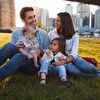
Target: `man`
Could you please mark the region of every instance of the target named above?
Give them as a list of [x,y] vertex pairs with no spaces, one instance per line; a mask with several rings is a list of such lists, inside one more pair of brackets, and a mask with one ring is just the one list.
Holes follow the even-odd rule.
[[[33,59],[28,59],[27,56],[23,55],[24,54],[19,53],[19,51],[17,47],[21,47],[20,48],[25,46],[22,44],[18,44],[16,48],[16,46],[15,45],[19,37],[23,35],[23,28],[19,28],[19,29],[13,32],[12,34],[11,43],[8,43],[1,48],[0,51],[0,66],[9,58],[10,60],[3,66],[2,67],[1,69],[0,67],[0,80],[2,80],[9,76],[10,75],[15,72],[19,69],[20,69],[26,72],[33,73],[34,71],[34,64],[32,60]],[[35,24],[36,26],[36,21],[34,13],[34,9],[31,7],[25,7],[21,9],[20,13],[20,17],[25,25],[30,24]],[[49,39],[47,33],[43,30],[37,27],[36,30],[37,30],[36,33],[36,38],[38,39],[40,47],[40,53],[41,53],[47,49],[49,44]]]

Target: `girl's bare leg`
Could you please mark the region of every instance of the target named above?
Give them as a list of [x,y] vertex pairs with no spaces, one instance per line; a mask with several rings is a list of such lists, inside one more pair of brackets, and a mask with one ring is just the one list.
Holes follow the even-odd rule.
[[39,68],[37,67],[39,67],[38,62],[37,55],[35,51],[33,54],[33,59],[35,67]]

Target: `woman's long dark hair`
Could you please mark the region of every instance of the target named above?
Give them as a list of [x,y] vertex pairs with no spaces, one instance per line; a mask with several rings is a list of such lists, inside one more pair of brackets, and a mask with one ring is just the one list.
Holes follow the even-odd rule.
[[73,24],[72,19],[69,13],[65,12],[60,12],[62,13],[58,13],[57,16],[59,16],[61,20],[61,22],[62,28],[60,32],[59,28],[57,31],[59,35],[61,35],[66,39],[71,39],[72,37],[75,33],[74,25]]

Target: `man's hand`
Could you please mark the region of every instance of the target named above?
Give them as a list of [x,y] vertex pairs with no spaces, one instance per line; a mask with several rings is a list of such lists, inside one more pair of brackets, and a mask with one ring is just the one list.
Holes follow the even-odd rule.
[[20,42],[15,45],[19,48],[24,48],[25,47],[24,43]]

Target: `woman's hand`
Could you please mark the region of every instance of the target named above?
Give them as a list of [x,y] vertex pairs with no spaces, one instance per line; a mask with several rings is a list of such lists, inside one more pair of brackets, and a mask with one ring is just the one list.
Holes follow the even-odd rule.
[[56,61],[53,63],[52,64],[52,65],[57,66],[64,65],[65,64],[65,60],[60,60],[62,61]]
[[60,61],[64,60],[64,56],[63,55],[59,57],[58,58],[59,62]]

